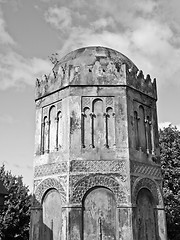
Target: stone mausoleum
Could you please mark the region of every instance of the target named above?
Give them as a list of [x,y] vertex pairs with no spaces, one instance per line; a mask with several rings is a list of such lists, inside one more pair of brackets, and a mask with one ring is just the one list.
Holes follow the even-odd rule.
[[144,77],[143,72],[139,70],[132,61],[119,52],[105,47],[86,47],[71,52],[56,63],[49,75],[44,75],[42,80],[37,79],[35,96],[36,106],[36,123],[35,144],[33,205],[31,209],[31,225],[30,236],[31,240],[166,240],[166,225],[162,193],[162,181],[158,140],[158,132],[156,102],[157,98],[156,81],[151,79],[149,75]]

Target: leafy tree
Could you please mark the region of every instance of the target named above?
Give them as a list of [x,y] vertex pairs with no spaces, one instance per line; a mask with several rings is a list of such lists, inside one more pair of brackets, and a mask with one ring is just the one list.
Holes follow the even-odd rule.
[[169,126],[160,131],[160,146],[161,162],[162,174],[164,179],[163,186],[163,191],[165,208],[167,221],[167,228],[168,236],[169,240],[180,240],[180,131],[175,127],[169,124]]
[[4,208],[0,213],[0,239],[5,240],[17,239],[18,240],[25,240],[29,238],[29,229],[30,213],[31,195],[27,193],[29,192],[28,187],[23,184],[21,176],[13,176],[11,172],[6,171],[4,165],[0,167],[0,178],[2,181],[8,192],[8,194],[5,198],[5,201]]

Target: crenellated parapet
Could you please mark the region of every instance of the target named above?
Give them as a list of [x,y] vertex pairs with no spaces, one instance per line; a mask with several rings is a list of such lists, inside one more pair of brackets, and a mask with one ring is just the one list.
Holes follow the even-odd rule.
[[88,47],[73,51],[56,63],[49,75],[43,75],[41,79],[36,79],[36,99],[43,97],[68,86],[128,86],[134,88],[143,93],[153,98],[157,99],[156,88],[156,82],[154,78],[153,82],[148,74],[145,78],[143,72],[136,67],[134,63],[122,54],[114,50],[108,48],[100,47]]
[[147,95],[148,95],[153,98],[157,99],[157,94],[156,81],[155,77],[154,79],[151,79],[150,75],[148,73],[145,78],[143,71],[142,70],[132,69],[127,69],[126,74],[126,82],[127,86],[129,86],[136,89],[137,90]]

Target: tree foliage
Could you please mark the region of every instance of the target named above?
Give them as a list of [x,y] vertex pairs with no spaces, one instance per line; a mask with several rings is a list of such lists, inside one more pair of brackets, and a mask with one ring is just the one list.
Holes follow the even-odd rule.
[[160,131],[160,144],[161,162],[161,166],[163,178],[164,179],[163,184],[163,190],[165,209],[166,213],[167,223],[168,238],[171,240],[180,240],[180,132],[177,128],[170,125],[170,126]]
[[30,213],[31,195],[27,192],[29,192],[28,187],[23,184],[22,177],[20,176],[13,176],[11,172],[6,171],[4,165],[0,167],[0,178],[8,192],[8,194],[5,198],[5,201],[4,208],[0,213],[0,238],[3,240],[9,240],[14,239],[21,240],[25,240],[29,238],[29,229]]

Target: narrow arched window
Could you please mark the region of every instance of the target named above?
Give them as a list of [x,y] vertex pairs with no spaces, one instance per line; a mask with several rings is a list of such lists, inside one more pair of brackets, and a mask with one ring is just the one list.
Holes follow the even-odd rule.
[[91,133],[90,126],[91,128],[90,119],[90,111],[89,107],[85,107],[83,110],[82,117],[82,145],[85,149],[85,147],[89,147],[91,143],[91,138],[90,140]]
[[146,137],[145,122],[145,117],[144,108],[143,106],[139,106],[139,116],[138,127],[140,147],[143,152],[146,152],[146,147],[147,149],[146,142]]
[[112,147],[115,145],[115,114],[113,113],[113,109],[110,107],[109,106],[106,110],[106,115],[105,113],[106,119],[106,146],[107,148]]
[[49,111],[49,149],[50,153],[52,150],[53,152],[56,146],[56,110],[55,106],[52,106]]
[[93,101],[92,110],[93,110],[92,113],[92,146],[100,148],[104,146],[105,142],[105,130],[104,132],[105,127],[105,123],[103,113],[103,101],[100,99],[96,99]]
[[146,126],[147,136],[147,152],[150,153],[152,152],[152,144],[151,129],[151,124],[152,126],[151,120],[149,116],[147,116]]
[[56,122],[57,127],[56,130],[57,130],[56,133],[56,150],[58,150],[62,147],[63,139],[63,133],[62,118],[62,114],[60,110],[57,115]]
[[138,115],[137,111],[134,111],[134,136],[135,146],[136,150],[139,150],[139,145],[140,147],[139,142],[139,137],[138,122]]
[[49,130],[48,119],[46,115],[43,120],[42,131],[42,153],[48,152],[48,128]]

